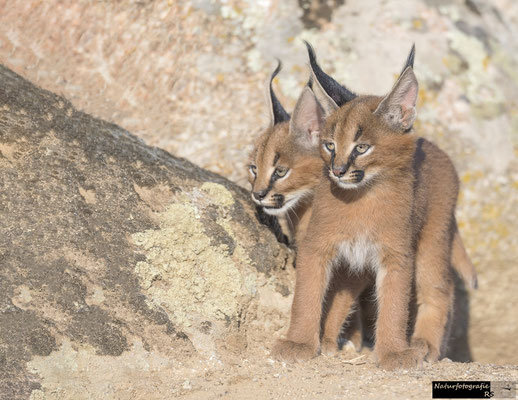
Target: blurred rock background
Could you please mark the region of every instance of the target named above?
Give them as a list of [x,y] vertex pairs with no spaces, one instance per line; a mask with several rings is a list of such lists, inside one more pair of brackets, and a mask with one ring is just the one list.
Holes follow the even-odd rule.
[[246,161],[254,139],[267,122],[264,94],[266,80],[278,57],[285,63],[274,87],[289,111],[307,79],[306,54],[301,38],[313,43],[323,69],[357,93],[383,94],[390,88],[413,42],[417,48],[415,69],[420,85],[417,133],[433,140],[453,157],[463,184],[457,214],[464,241],[479,273],[479,290],[472,293],[470,342],[475,361],[518,364],[518,314],[514,308],[518,300],[518,157],[518,4],[512,0],[389,0],[252,0],[132,1],[0,0],[0,62],[43,88],[66,96],[79,109],[119,125],[140,136],[145,141],[223,175],[246,187]]

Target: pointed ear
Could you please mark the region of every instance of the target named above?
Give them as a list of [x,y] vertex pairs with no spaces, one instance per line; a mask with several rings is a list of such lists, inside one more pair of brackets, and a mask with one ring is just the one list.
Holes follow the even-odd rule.
[[322,87],[320,83],[313,72],[312,70],[308,84],[308,85],[312,90],[317,99],[321,105],[323,109],[324,113],[326,117],[330,115],[333,111],[339,108],[339,107],[331,97],[327,93]]
[[282,105],[278,100],[273,90],[272,85],[272,81],[277,75],[280,71],[282,67],[282,63],[278,60],[278,64],[276,68],[272,74],[268,82],[267,87],[267,98],[268,108],[270,112],[270,127],[272,127],[276,124],[287,121],[291,118],[285,110]]
[[404,66],[400,74],[401,75],[408,67],[413,68],[414,64],[415,54],[415,44],[414,42],[411,49]]
[[320,139],[320,133],[322,130],[324,122],[324,111],[310,87],[306,86],[299,98],[295,107],[290,123],[290,134],[295,136],[297,142],[305,148],[310,149],[318,148]]
[[401,75],[391,91],[381,102],[373,114],[380,116],[393,130],[400,132],[408,131],[412,126],[416,118],[416,105],[418,90],[418,83],[412,68],[408,67]]
[[311,71],[313,77],[315,82],[314,89],[315,93],[324,106],[326,110],[337,108],[358,96],[350,91],[324,72],[318,64],[316,60],[316,56],[313,48],[306,40],[304,42],[307,48]]

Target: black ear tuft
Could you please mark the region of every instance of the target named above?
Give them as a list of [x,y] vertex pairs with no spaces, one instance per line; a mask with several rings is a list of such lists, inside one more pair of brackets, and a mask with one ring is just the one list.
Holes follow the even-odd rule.
[[357,95],[338,83],[338,82],[324,72],[318,64],[316,60],[316,56],[313,48],[310,43],[304,40],[308,53],[311,68],[315,76],[322,88],[333,101],[334,101],[339,107],[358,96]]
[[418,83],[413,70],[411,67],[407,67],[403,72],[393,87],[391,91],[380,103],[374,113],[379,116],[394,130],[400,132],[407,132],[412,126],[416,118],[416,105],[418,94]]
[[273,125],[283,122],[290,120],[290,115],[286,112],[282,105],[277,98],[273,90],[272,85],[272,81],[277,75],[280,71],[282,67],[282,64],[280,60],[277,60],[278,64],[271,76],[269,84],[269,91],[271,102],[272,111],[273,117]]
[[310,75],[308,81],[306,85],[307,86],[311,89],[313,90],[313,77],[314,76]]
[[404,66],[400,74],[400,75],[409,67],[413,69],[415,56],[415,44],[414,42],[411,49]]

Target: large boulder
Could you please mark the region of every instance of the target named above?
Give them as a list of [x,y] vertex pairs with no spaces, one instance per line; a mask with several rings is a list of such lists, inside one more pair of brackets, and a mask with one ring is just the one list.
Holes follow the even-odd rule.
[[[287,314],[290,281],[284,268],[290,260],[290,254],[269,229],[257,221],[257,212],[245,190],[226,179],[158,149],[149,147],[123,129],[78,111],[64,98],[38,88],[4,67],[0,68],[0,398],[107,398],[113,395],[115,386],[138,388],[139,397],[154,393],[154,383],[159,375],[173,388],[179,385],[168,372],[179,368],[189,353],[217,363],[223,356],[221,350],[244,349],[252,339],[247,330],[261,312],[263,325],[272,309],[271,324],[280,324],[278,316]],[[132,378],[138,372],[140,380]]]
[[462,184],[457,211],[460,233],[479,275],[479,290],[470,293],[469,341],[475,361],[518,364],[518,314],[511,305],[518,302],[516,265],[518,258],[518,89],[518,2],[507,0],[346,0],[324,1],[314,0],[256,1],[251,0],[133,1],[97,1],[27,0],[5,3],[0,12],[0,62],[48,90],[65,95],[76,107],[126,128],[143,139],[247,187],[247,155],[267,118],[263,93],[266,80],[280,57],[284,66],[273,86],[288,111],[292,110],[308,77],[307,56],[302,39],[309,40],[315,47],[321,67],[356,93],[381,95],[389,90],[405,59],[412,43],[416,43],[415,71],[420,85],[416,132],[438,144],[455,162]]
[[[0,65],[0,399],[120,398],[127,395],[162,399],[192,389],[189,378],[204,379],[233,366],[258,366],[267,361],[272,342],[286,331],[294,284],[293,253],[277,240],[280,235],[276,222],[259,213],[246,190],[226,179],[157,148],[151,148],[125,130],[76,110],[68,100],[37,87]],[[469,296],[459,283],[449,357],[465,362],[472,359],[467,337]],[[228,381],[239,378],[236,370]]]

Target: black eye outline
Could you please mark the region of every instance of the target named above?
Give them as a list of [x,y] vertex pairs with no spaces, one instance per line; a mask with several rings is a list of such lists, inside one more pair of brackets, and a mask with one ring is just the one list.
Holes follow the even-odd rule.
[[256,165],[253,165],[253,164],[249,166],[249,170],[255,177],[257,174],[257,169]]
[[[367,144],[359,144],[355,146],[355,151],[359,154],[364,154],[371,146]],[[361,150],[362,149],[364,150]]]
[[327,151],[331,152],[331,153],[335,151],[335,144],[331,142],[326,142],[325,144],[324,142],[324,147],[325,147]]
[[274,174],[277,178],[281,178],[285,176],[289,170],[289,168],[281,166],[277,166],[274,172]]

